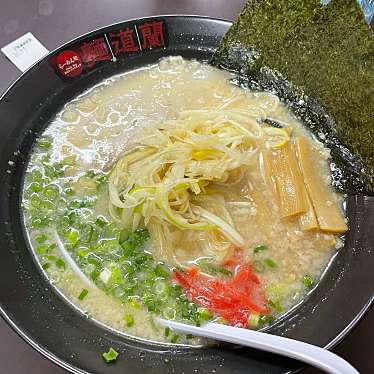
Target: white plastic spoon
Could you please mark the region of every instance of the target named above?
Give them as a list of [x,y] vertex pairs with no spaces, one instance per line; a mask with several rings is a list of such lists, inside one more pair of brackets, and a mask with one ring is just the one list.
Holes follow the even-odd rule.
[[156,318],[160,325],[187,334],[209,338],[250,347],[290,357],[311,365],[331,374],[360,374],[355,368],[346,361],[337,355],[325,349],[299,341],[257,331],[233,327],[216,323],[209,323],[199,327],[164,319]]

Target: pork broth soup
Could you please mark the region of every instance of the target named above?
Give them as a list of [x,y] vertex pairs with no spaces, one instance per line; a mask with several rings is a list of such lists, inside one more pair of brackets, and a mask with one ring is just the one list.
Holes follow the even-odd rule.
[[342,210],[342,197],[332,192],[328,165],[329,151],[316,141],[274,94],[244,90],[230,83],[231,74],[200,62],[169,56],[155,65],[107,79],[68,103],[53,120],[34,148],[26,175],[23,198],[25,221],[33,250],[48,278],[69,301],[93,319],[125,334],[150,340],[172,343],[199,344],[199,340],[177,334],[156,324],[153,317],[159,316],[197,325],[213,320],[244,328],[260,328],[272,322],[302,300],[319,279],[331,258],[341,244],[339,236],[348,230]]

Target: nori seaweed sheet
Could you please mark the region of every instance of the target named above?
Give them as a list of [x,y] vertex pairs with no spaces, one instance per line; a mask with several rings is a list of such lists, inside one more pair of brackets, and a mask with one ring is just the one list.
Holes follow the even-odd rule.
[[[289,36],[296,28],[303,24],[314,14],[316,10],[322,8],[320,0],[294,0],[290,1],[286,0],[251,0],[246,3],[239,16],[227,32],[213,58],[213,63],[233,69],[242,68],[244,63],[247,62],[246,70],[249,67],[255,69],[257,60],[261,60],[261,53],[277,49]],[[235,52],[240,55],[244,51],[242,56],[246,61],[237,56]]]
[[255,89],[266,89],[277,93],[302,121],[312,130],[316,137],[331,149],[332,161],[331,165],[334,187],[343,192],[374,193],[374,36],[366,23],[361,9],[355,0],[332,0],[328,6],[321,6],[314,1],[292,0],[288,1],[266,0],[268,1],[254,0],[248,2],[241,14],[227,34],[212,61],[216,65],[238,71],[237,83]]

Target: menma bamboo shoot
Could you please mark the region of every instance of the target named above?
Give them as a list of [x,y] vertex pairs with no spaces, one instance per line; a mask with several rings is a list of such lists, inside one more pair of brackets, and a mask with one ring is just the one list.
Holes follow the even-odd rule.
[[272,162],[272,174],[275,180],[281,214],[282,218],[290,217],[302,214],[307,212],[308,208],[306,192],[304,183],[298,164],[295,152],[290,142],[277,151],[273,153]]
[[304,181],[313,205],[321,231],[338,234],[343,233],[348,229],[341,211],[337,205],[332,191],[321,176],[318,164],[313,156],[313,152],[307,139],[300,137],[295,139],[297,154]]
[[299,221],[300,227],[302,231],[309,231],[314,230],[319,228],[318,222],[316,216],[311,200],[307,192],[306,196],[307,200],[308,208],[307,212],[303,214],[299,217]]

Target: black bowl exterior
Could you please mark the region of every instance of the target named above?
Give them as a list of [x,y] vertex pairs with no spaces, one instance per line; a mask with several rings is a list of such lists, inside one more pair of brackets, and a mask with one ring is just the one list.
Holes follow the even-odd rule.
[[[87,88],[112,75],[156,62],[161,56],[176,55],[208,61],[230,24],[226,21],[194,16],[161,16],[115,24],[83,36],[61,47],[39,62],[27,72],[5,93],[0,102],[0,169],[2,192],[0,196],[0,312],[12,327],[37,350],[56,363],[74,373],[213,373],[284,373],[301,367],[298,362],[250,349],[234,347],[228,348],[196,348],[155,345],[129,339],[91,321],[68,304],[47,281],[37,265],[26,237],[22,217],[21,199],[24,171],[35,139],[64,104]],[[370,306],[373,298],[374,279],[372,249],[374,242],[374,233],[371,227],[374,223],[374,197],[350,196],[348,200],[349,231],[344,248],[337,254],[317,287],[312,291],[304,302],[270,328],[268,332],[297,339],[321,346],[330,347],[343,338]],[[121,352],[118,362],[106,365],[100,355],[111,346]]]

